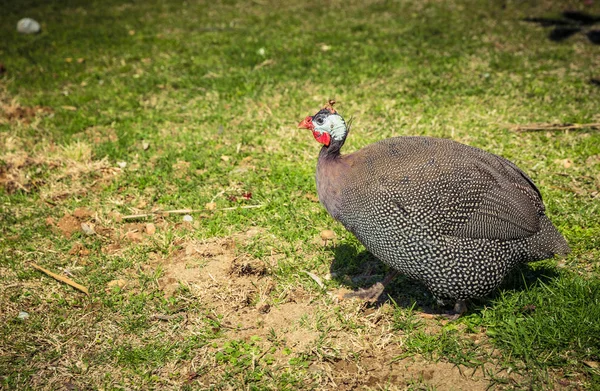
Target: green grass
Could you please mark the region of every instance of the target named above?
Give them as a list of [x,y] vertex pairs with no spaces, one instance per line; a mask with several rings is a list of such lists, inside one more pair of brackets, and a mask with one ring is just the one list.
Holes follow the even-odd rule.
[[483,311],[483,319],[488,329],[487,334],[493,338],[496,343],[512,355],[534,365],[551,366],[560,366],[580,360],[594,361],[600,359],[600,325],[597,321],[600,315],[600,286],[597,280],[587,281],[569,275],[526,290],[504,295],[494,307],[493,311]]
[[[600,89],[589,80],[600,78],[599,48],[579,33],[559,43],[548,40],[549,29],[522,21],[527,17],[558,17],[566,8],[599,15],[599,5],[580,2],[373,1],[284,3],[269,1],[158,1],[136,2],[68,0],[49,4],[32,1],[9,1],[2,9],[0,60],[7,70],[0,78],[0,389],[110,388],[159,389],[450,389],[452,381],[470,389],[599,389],[600,250],[600,134],[594,129],[518,133],[510,125],[537,123],[599,123]],[[495,295],[470,303],[468,314],[453,324],[425,314],[442,311],[424,287],[402,276],[387,290],[392,299],[375,308],[336,299],[337,290],[366,286],[382,278],[386,269],[315,202],[314,168],[319,146],[295,124],[334,97],[342,114],[355,122],[344,151],[350,152],[388,136],[407,135],[446,137],[505,156],[524,169],[540,187],[550,217],[574,249],[566,259],[531,264],[515,271]],[[180,214],[122,221],[119,216],[187,208],[195,210],[192,223],[184,223]],[[84,285],[91,291],[89,297],[31,268],[31,261]],[[42,34],[27,36],[15,32],[16,21],[28,15],[42,23]],[[74,216],[78,207],[90,210],[74,220],[73,232],[64,234],[65,215]],[[318,234],[326,228],[336,231],[336,240],[324,246]],[[97,234],[84,234],[79,223],[92,224]],[[313,272],[324,285],[323,289],[305,271]],[[155,223],[156,233],[145,233],[149,222]]]

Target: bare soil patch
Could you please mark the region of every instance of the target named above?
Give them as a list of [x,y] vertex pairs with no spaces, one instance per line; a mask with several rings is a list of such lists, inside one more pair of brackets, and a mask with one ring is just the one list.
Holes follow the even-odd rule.
[[437,390],[470,390],[477,391],[489,389],[489,380],[485,379],[482,371],[457,366],[453,364],[444,362],[428,362],[419,357],[411,358],[391,363],[391,356],[385,352],[378,352],[380,356],[372,355],[364,358],[358,362],[344,360],[329,364],[324,364],[338,390],[371,389],[380,389],[386,386],[393,390],[405,389],[407,385],[419,385],[423,387],[432,387]]
[[[180,288],[191,291],[221,324],[222,338],[198,353],[197,360],[211,367],[208,374],[193,379],[204,388],[213,385],[224,376],[225,368],[213,359],[226,341],[236,340],[250,342],[260,347],[263,352],[269,351],[269,356],[275,366],[287,366],[291,357],[298,355],[312,357],[308,371],[322,374],[318,385],[324,389],[348,390],[361,389],[404,389],[411,384],[430,386],[440,390],[486,390],[491,382],[481,368],[474,369],[443,362],[428,361],[419,356],[395,360],[407,350],[403,347],[404,333],[391,329],[391,307],[387,304],[377,309],[367,308],[355,301],[341,302],[308,292],[301,288],[283,289],[277,286],[277,279],[271,274],[270,265],[241,252],[240,245],[250,240],[259,240],[260,231],[235,235],[231,237],[181,243],[178,250],[167,256],[156,255],[149,266],[162,268],[162,275],[158,281],[160,289],[168,296],[177,295]],[[356,329],[346,327],[333,315],[335,307],[339,307],[345,319],[358,325]],[[287,353],[273,346],[287,347]],[[430,329],[440,328],[432,324]],[[423,321],[434,323],[430,318]]]

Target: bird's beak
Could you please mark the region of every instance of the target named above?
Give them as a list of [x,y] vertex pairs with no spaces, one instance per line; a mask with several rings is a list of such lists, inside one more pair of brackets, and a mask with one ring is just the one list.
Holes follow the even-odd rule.
[[310,130],[314,130],[314,126],[312,122],[312,118],[311,116],[307,116],[306,118],[299,123],[298,128],[308,129]]

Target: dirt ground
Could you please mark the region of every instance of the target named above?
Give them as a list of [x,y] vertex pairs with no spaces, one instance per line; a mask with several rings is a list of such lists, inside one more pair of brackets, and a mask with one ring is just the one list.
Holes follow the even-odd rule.
[[[396,360],[404,351],[401,338],[389,328],[389,304],[376,309],[366,308],[356,301],[339,303],[335,292],[330,293],[331,300],[315,297],[302,289],[291,288],[274,301],[271,294],[277,284],[269,272],[271,266],[269,262],[235,254],[236,245],[260,235],[260,230],[252,230],[229,238],[187,242],[179,252],[168,258],[158,256],[149,264],[149,268],[162,267],[163,274],[158,283],[166,295],[173,295],[182,285],[191,291],[222,320],[226,328],[225,339],[249,340],[257,336],[266,346],[273,329],[284,338],[287,345],[296,353],[314,352],[316,345],[334,353],[311,364],[310,370],[326,374],[323,384],[329,389],[345,390],[364,389],[403,389],[412,384],[427,385],[439,390],[486,390],[490,383],[481,369],[475,370],[445,362],[429,362],[421,357],[412,357]],[[358,331],[346,330],[334,320],[325,321],[332,328],[323,340],[315,324],[318,317],[331,311],[328,316],[340,305],[348,311],[345,316],[368,327]],[[275,359],[282,366],[289,357],[275,353]],[[211,380],[204,377],[200,382],[205,386],[210,386]]]

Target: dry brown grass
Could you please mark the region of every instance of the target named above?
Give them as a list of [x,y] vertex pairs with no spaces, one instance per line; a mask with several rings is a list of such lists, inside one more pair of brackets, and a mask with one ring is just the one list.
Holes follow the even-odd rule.
[[20,190],[27,193],[39,191],[42,198],[51,202],[68,197],[79,195],[84,195],[107,184],[122,170],[110,165],[107,159],[95,160],[92,154],[92,146],[86,142],[78,141],[62,146],[57,145],[43,140],[34,146],[27,145],[31,150],[26,148],[26,144],[21,138],[8,136],[0,147],[0,185],[10,194]]

